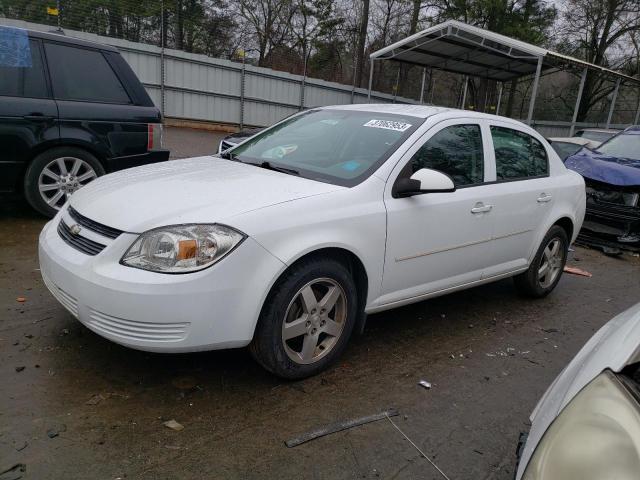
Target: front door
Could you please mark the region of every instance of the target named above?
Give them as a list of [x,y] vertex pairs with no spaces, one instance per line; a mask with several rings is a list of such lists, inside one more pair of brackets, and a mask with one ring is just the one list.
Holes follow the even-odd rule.
[[[439,123],[429,131],[410,149],[391,175],[385,193],[385,203],[387,210],[387,244],[381,297],[378,303],[384,304],[396,302],[480,280],[484,269],[488,266],[492,234],[492,206],[488,201],[491,185],[484,185],[486,168],[481,125],[478,120],[457,119]],[[393,198],[391,191],[392,185],[399,178],[409,176],[420,168],[430,168],[448,174],[454,181],[456,191],[448,193],[429,193],[406,198]]]

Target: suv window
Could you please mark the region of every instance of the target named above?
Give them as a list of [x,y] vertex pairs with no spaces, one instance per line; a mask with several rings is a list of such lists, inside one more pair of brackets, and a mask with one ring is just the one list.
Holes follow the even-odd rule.
[[492,126],[490,128],[494,146],[496,163],[496,180],[509,180],[543,176],[548,175],[548,160],[546,151],[542,143],[528,134],[504,127]]
[[100,51],[49,43],[45,43],[46,54],[52,81],[54,95],[55,99],[126,104],[132,103],[122,84],[105,58]]
[[453,180],[456,187],[478,184],[484,182],[484,157],[480,126],[472,124],[448,126],[435,134],[414,154],[409,163],[410,167],[409,175],[422,168],[434,169],[449,175]]
[[39,46],[37,42],[29,39],[29,51],[24,53],[23,57],[19,58],[7,58],[0,56],[0,96],[28,97],[35,98],[43,98],[48,97],[42,60]]

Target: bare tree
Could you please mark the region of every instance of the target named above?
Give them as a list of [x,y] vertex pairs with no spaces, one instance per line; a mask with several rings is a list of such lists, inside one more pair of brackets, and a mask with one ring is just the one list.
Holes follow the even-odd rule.
[[[640,2],[636,0],[568,0],[563,15],[565,22],[563,39],[559,46],[569,54],[582,58],[588,62],[614,69],[622,69],[629,61],[629,56],[621,53],[621,48],[626,38],[629,42],[640,29]],[[590,111],[610,94],[614,87],[609,79],[594,72],[588,72],[577,117],[577,121],[585,121]]]
[[362,77],[365,60],[367,32],[369,21],[369,16],[370,0],[362,0],[362,10],[359,24],[357,46],[356,44],[355,83],[356,86],[362,86]]

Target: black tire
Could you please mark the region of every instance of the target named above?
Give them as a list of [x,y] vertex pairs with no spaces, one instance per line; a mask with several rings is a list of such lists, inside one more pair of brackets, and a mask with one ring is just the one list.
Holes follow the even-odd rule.
[[[558,225],[554,225],[549,230],[543,239],[528,270],[514,277],[514,283],[517,290],[523,295],[534,298],[541,298],[547,296],[555,287],[561,278],[567,258],[569,243],[566,231]],[[539,270],[542,266],[544,262],[545,249],[554,241],[560,241],[559,253],[562,255],[558,262],[559,272],[550,284],[546,285],[539,279]]]
[[[337,359],[345,349],[356,322],[358,311],[358,300],[356,286],[351,274],[346,266],[334,259],[312,259],[304,260],[293,266],[277,283],[268,295],[264,305],[249,349],[253,357],[266,369],[277,376],[287,379],[300,379],[314,375],[325,369]],[[340,334],[336,338],[335,342],[322,357],[308,364],[299,363],[293,360],[287,352],[283,335],[283,327],[289,307],[303,287],[320,279],[329,279],[341,287],[346,303],[342,310],[346,312],[346,318]]]
[[29,204],[40,213],[49,218],[53,217],[57,212],[65,198],[60,198],[54,207],[49,205],[42,196],[38,186],[40,176],[45,168],[53,161],[60,158],[80,159],[93,169],[97,177],[104,175],[105,171],[103,166],[95,156],[81,148],[63,146],[65,147],[56,147],[45,151],[36,156],[29,165],[25,174],[24,183],[24,194]]

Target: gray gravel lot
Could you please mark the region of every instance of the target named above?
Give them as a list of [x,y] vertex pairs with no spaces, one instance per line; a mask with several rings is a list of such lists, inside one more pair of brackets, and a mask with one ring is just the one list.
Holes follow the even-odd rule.
[[220,140],[228,134],[204,130],[200,130],[187,128],[169,127],[165,127],[164,132],[164,146],[171,150],[170,159],[178,159],[210,154],[217,153]]
[[[386,420],[338,433],[289,449],[283,441],[313,428],[339,420],[368,415],[393,406],[401,411],[395,422],[453,480],[512,479],[518,433],[527,429],[527,417],[547,386],[595,330],[618,313],[640,300],[640,260],[630,256],[613,258],[578,247],[569,262],[593,273],[593,278],[564,275],[553,295],[535,302],[517,296],[508,280],[371,316],[363,336],[354,340],[339,363],[327,372],[304,381],[286,382],[273,377],[256,365],[245,350],[173,355],[143,353],[118,346],[92,333],[73,318],[50,295],[39,277],[36,238],[45,221],[17,199],[0,205],[0,472],[16,464],[26,465],[25,479],[168,479],[213,478],[264,479],[442,478]],[[205,153],[214,136],[200,131],[176,132],[168,128],[167,139],[179,156]],[[168,429],[162,422],[173,418],[185,427],[181,432]],[[421,378],[433,383],[431,391],[416,385]]]

